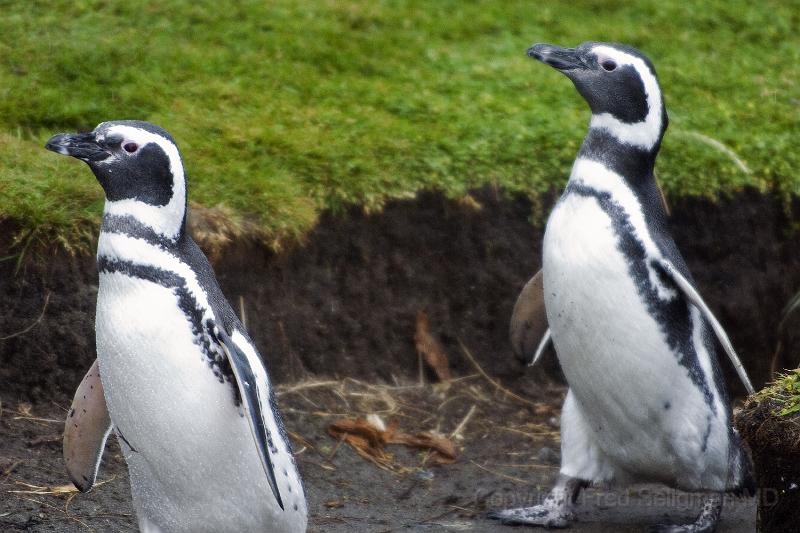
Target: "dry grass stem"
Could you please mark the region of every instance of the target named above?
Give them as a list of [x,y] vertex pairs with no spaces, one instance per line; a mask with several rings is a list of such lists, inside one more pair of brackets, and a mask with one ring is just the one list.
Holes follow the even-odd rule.
[[534,433],[520,430],[515,428],[507,427],[498,425],[497,428],[505,431],[523,435],[532,439],[538,440],[545,439],[553,439],[559,441],[560,431],[548,429],[539,431]]
[[40,314],[36,320],[24,329],[4,337],[0,337],[0,341],[8,340],[26,334],[42,321],[49,303],[51,292],[48,291],[45,297],[44,303]]
[[474,414],[476,410],[476,406],[477,405],[473,404],[466,415],[450,435],[450,439],[455,439],[462,438],[462,433],[467,424]]
[[458,339],[459,344],[463,352],[468,359],[479,373],[491,384],[499,391],[503,393],[507,396],[514,399],[519,402],[536,408],[537,404],[519,396],[501,385],[501,384],[487,374],[461,340]]
[[290,394],[308,389],[329,387],[340,384],[340,381],[330,380],[319,381],[315,380],[311,381],[306,381],[293,385],[289,387],[281,386],[276,387],[276,395],[281,396],[286,394]]
[[532,485],[529,482],[516,477],[505,474],[501,472],[496,471],[482,465],[470,459],[470,463],[481,469],[498,477],[504,478],[514,482],[526,485]]

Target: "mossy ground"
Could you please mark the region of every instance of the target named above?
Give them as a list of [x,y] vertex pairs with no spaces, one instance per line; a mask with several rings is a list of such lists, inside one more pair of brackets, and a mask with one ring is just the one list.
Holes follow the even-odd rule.
[[566,78],[526,57],[525,50],[532,42],[547,41],[570,46],[589,39],[624,42],[642,48],[657,65],[672,120],[657,170],[668,195],[720,195],[748,186],[788,193],[797,191],[800,57],[800,5],[795,1],[704,1],[652,0],[640,2],[574,0],[567,2],[407,1],[245,1],[223,6],[209,1],[136,2],[66,0],[49,2],[3,1],[0,39],[0,219],[13,222],[26,242],[37,239],[73,247],[90,242],[102,204],[101,191],[83,164],[45,152],[41,145],[55,132],[89,129],[102,120],[137,117],[163,125],[179,141],[188,170],[191,199],[206,207],[220,206],[257,224],[271,243],[305,234],[323,211],[353,204],[379,210],[387,198],[408,197],[423,188],[436,188],[455,198],[485,184],[534,196],[562,184],[585,130],[588,111]]

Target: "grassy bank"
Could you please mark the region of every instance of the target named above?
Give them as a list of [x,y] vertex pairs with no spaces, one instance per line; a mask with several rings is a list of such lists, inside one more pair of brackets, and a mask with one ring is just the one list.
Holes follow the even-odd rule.
[[0,218],[11,221],[26,234],[71,245],[89,242],[102,206],[100,190],[85,165],[44,151],[41,146],[52,133],[90,128],[108,118],[142,118],[165,126],[179,141],[190,176],[190,199],[205,206],[223,206],[235,215],[255,219],[271,237],[301,236],[314,223],[320,210],[356,203],[375,210],[388,198],[411,196],[421,188],[437,187],[455,198],[474,186],[492,184],[533,195],[563,183],[588,121],[587,110],[567,79],[524,56],[528,45],[542,40],[570,46],[589,39],[626,42],[647,51],[659,70],[672,121],[657,170],[668,195],[724,194],[747,185],[795,193],[799,188],[800,38],[799,2],[699,1],[657,0],[633,3],[620,1],[520,2],[418,1],[246,1],[222,8],[219,3],[193,0],[164,2],[70,1],[0,3]]

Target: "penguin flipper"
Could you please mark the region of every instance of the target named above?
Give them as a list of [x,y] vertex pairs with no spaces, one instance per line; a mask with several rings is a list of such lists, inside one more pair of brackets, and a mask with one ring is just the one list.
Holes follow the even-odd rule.
[[734,349],[730,340],[722,326],[705,303],[690,281],[677,270],[672,263],[665,259],[661,259],[657,264],[674,282],[684,295],[702,314],[711,326],[718,340],[727,354],[746,390],[751,396],[755,392],[747,373]]
[[90,491],[95,483],[106,441],[112,428],[111,421],[104,396],[104,391],[100,378],[97,359],[96,359],[76,390],[71,407],[66,418],[63,439],[63,455],[68,475],[75,486],[82,492]]
[[526,283],[519,295],[514,307],[510,324],[510,337],[513,351],[519,358],[530,362],[528,366],[532,366],[539,360],[550,340],[550,332],[547,321],[544,304],[543,276],[541,269]]
[[534,366],[542,356],[548,345],[552,342],[551,331],[549,327],[548,327],[541,339],[534,355],[528,366]]
[[272,444],[272,437],[264,417],[264,408],[270,408],[269,393],[267,389],[266,374],[261,361],[253,348],[251,355],[241,349],[222,327],[215,327],[215,332],[230,363],[242,401],[243,405],[268,482],[279,506],[283,511],[284,507],[277,483],[273,465],[270,455],[270,448]]

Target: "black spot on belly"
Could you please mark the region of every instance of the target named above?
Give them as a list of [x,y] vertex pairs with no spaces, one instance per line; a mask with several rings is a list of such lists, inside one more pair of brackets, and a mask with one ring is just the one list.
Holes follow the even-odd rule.
[[664,410],[668,410],[671,409],[671,403],[668,401],[664,403]]

